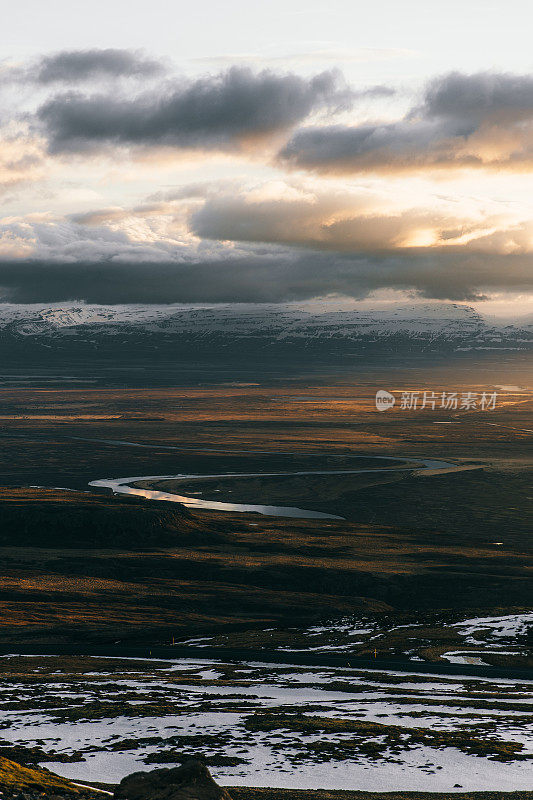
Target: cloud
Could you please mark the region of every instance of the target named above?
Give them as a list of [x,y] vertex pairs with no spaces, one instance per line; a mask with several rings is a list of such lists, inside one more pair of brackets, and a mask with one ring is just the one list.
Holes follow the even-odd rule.
[[473,252],[464,249],[422,248],[393,252],[342,252],[259,245],[222,245],[217,242],[191,242],[179,246],[169,241],[135,242],[122,231],[111,231],[105,227],[83,226],[68,221],[52,223],[19,221],[4,224],[0,243],[13,245],[0,250],[0,296],[12,302],[57,302],[80,299],[93,303],[277,302],[304,299],[336,293],[359,298],[382,288],[412,291],[429,298],[473,301],[493,291],[533,291],[533,257],[528,253]]
[[0,130],[0,195],[21,184],[34,183],[42,178],[45,160],[41,142],[29,135],[25,129],[12,125]]
[[180,254],[175,242],[168,240],[153,241],[149,239],[137,240],[129,236],[125,231],[104,225],[85,226],[69,220],[13,218],[0,221],[0,257],[15,252],[39,262],[49,261],[73,266],[85,261],[98,262],[119,262],[123,260],[129,263],[137,261],[148,263],[180,258]]
[[39,109],[38,116],[47,136],[50,152],[81,152],[109,145],[143,147],[213,148],[224,150],[237,149],[246,139],[264,136],[289,129],[316,111],[350,106],[354,99],[336,71],[327,71],[308,79],[292,74],[279,75],[267,70],[255,73],[248,69],[235,67],[223,73],[190,81],[180,81],[169,88],[132,98],[118,97],[114,94],[97,94],[89,95],[73,92],[60,94],[46,101]]
[[[151,92],[122,80],[103,90],[107,78],[132,74],[127,61],[101,55],[128,51],[87,51],[46,57],[48,77],[30,86],[32,109],[47,96],[32,122],[17,122],[0,132],[0,189],[46,176],[51,202],[41,194],[33,214],[0,221],[0,281],[5,297],[20,301],[48,302],[79,298],[92,302],[268,302],[302,299],[336,293],[361,297],[380,288],[407,291],[439,299],[472,300],[492,291],[531,291],[533,282],[533,226],[528,199],[514,179],[490,179],[490,192],[461,185],[471,195],[428,196],[429,183],[417,180],[336,180],[293,175],[264,182],[264,175],[281,175],[263,164],[258,171],[226,169],[227,156],[268,140],[268,154],[289,139],[280,157],[280,165],[340,175],[476,167],[527,170],[533,165],[533,77],[507,74],[446,75],[428,83],[423,94],[402,118],[381,123],[365,121],[359,94],[346,87],[339,73],[327,71],[311,77],[235,68],[217,75],[193,79],[170,77],[155,82]],[[157,174],[147,163],[110,171],[107,160],[92,159],[92,152],[115,147],[131,148],[159,162]],[[173,150],[172,170],[162,174],[160,147],[185,150],[182,159],[188,169],[177,172]],[[224,166],[209,181],[202,150],[223,151]],[[77,175],[64,160],[47,157],[48,152],[87,154]],[[92,189],[74,206],[70,194],[73,178]],[[348,117],[332,114],[358,108],[359,124],[330,124]],[[76,85],[86,79],[96,83],[103,76],[98,93]],[[506,201],[496,199],[511,185],[520,189]],[[371,87],[369,94],[384,97],[383,87]],[[75,85],[65,92],[62,75]],[[192,182],[184,186],[176,183],[187,174]]]
[[[321,62],[327,62],[336,64],[357,63],[364,63],[401,58],[413,57],[417,55],[415,51],[402,48],[376,48],[364,47],[345,49],[334,46],[315,47],[311,46],[307,49],[303,49],[299,51],[275,53],[259,52],[235,53],[211,56],[206,56],[190,59],[195,62],[211,64],[245,63],[252,64],[292,64],[315,65]],[[394,93],[392,89],[387,89],[385,93],[390,94]]]
[[115,49],[96,49],[62,51],[42,56],[26,63],[17,63],[6,60],[0,62],[1,90],[4,97],[11,91],[16,93],[13,99],[16,107],[20,108],[20,103],[36,92],[42,98],[42,93],[61,86],[78,86],[85,83],[107,85],[112,81],[127,79],[146,81],[159,78],[169,71],[169,66],[166,62],[149,57],[139,50]]
[[199,259],[187,262],[163,261],[80,261],[73,263],[37,260],[0,260],[0,284],[4,300],[12,302],[60,302],[76,299],[94,303],[280,302],[324,296],[332,293],[361,298],[378,289],[389,288],[416,292],[426,298],[470,301],[483,299],[488,291],[533,291],[531,258],[520,256],[490,256],[446,257],[424,253],[411,258],[335,255],[312,252],[304,255],[278,252],[267,254],[259,252],[248,256],[228,254],[225,259]]
[[220,187],[207,196],[202,204],[192,208],[190,214],[190,228],[195,235],[202,238],[230,242],[246,242],[289,245],[357,253],[380,253],[420,248],[460,249],[481,252],[524,253],[533,251],[533,223],[473,207],[468,214],[457,202],[433,199],[427,207],[398,207],[386,193],[380,193],[375,189],[325,187],[308,182],[287,182],[277,181],[252,188]]
[[34,69],[35,80],[41,84],[67,83],[72,84],[95,78],[110,77],[152,77],[160,74],[166,70],[161,62],[144,56],[141,52],[122,49],[91,49],[83,50],[64,51],[43,57]]
[[[368,112],[367,98],[383,100],[396,92],[392,87],[379,85],[357,90],[349,88],[338,71],[330,70],[308,77],[266,69],[258,72],[244,66],[234,66],[220,73],[192,79],[165,76],[148,91],[135,92],[131,83],[121,83],[112,91],[98,80],[127,76],[145,79],[160,76],[166,66],[136,51],[109,49],[80,51],[66,51],[46,56],[21,72],[40,96],[63,83],[65,91],[49,95],[37,110],[34,119],[37,132],[47,138],[49,154],[85,153],[117,147],[141,150],[212,150],[229,153],[252,149],[267,140],[277,149],[286,140],[277,157],[278,166],[330,174],[386,173],[479,168],[529,170],[533,165],[533,75],[488,72],[469,75],[454,72],[427,82],[421,101],[414,104],[403,117],[392,121],[369,121],[361,115]],[[359,122],[333,124],[336,114],[359,108]],[[85,80],[93,83],[93,92],[75,86]]]
[[415,109],[411,114],[419,114],[427,118],[454,119],[464,126],[464,134],[469,133],[469,125],[474,127],[484,120],[498,119],[517,120],[531,117],[533,113],[533,76],[490,72],[466,75],[454,72],[429,82],[425,92],[424,102],[420,109]]
[[329,173],[391,172],[395,171],[444,168],[475,168],[486,167],[515,169],[533,166],[533,76],[491,73],[468,75],[453,73],[433,80],[427,85],[422,103],[414,107],[400,120],[393,122],[354,125],[316,126],[297,130],[279,155],[279,160],[287,166]]
[[409,208],[401,210],[391,207],[390,199],[374,190],[361,188],[323,187],[310,183],[275,180],[246,187],[230,181],[183,186],[180,191],[153,195],[145,202],[129,208],[111,207],[97,209],[70,216],[71,221],[88,226],[107,226],[125,231],[140,230],[140,224],[144,224],[147,236],[149,230],[156,231],[163,238],[173,236],[178,229],[201,240],[217,240],[229,246],[233,243],[288,245],[343,251],[363,252],[382,251],[424,245],[452,245],[468,238],[492,233],[497,226],[498,219],[479,213],[475,219],[461,216],[454,204],[441,202],[440,207],[432,210]]

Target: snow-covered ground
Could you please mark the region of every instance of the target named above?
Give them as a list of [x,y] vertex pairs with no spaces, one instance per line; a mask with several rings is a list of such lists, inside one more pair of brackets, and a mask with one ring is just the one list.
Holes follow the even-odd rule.
[[[114,782],[130,772],[172,762],[172,754],[201,754],[212,760],[212,772],[222,784],[373,790],[465,791],[529,789],[533,779],[533,749],[533,681],[522,681],[401,674],[387,671],[257,664],[228,664],[212,660],[153,661],[136,659],[7,657],[0,659],[1,740],[41,747],[55,755],[45,764],[58,773],[75,779]],[[519,748],[501,758],[495,745],[506,742]],[[302,720],[320,720],[319,728],[309,730],[298,728]],[[75,754],[79,760],[67,763],[56,762],[57,754]],[[475,754],[475,742],[494,747],[492,753]],[[352,728],[331,731],[327,720]],[[283,721],[297,719],[296,728]]]
[[533,611],[527,613],[489,617],[471,618],[454,624],[468,644],[481,645],[488,644],[495,648],[505,649],[507,643],[515,643],[517,638],[526,635],[528,628],[533,629]]
[[[533,611],[519,614],[462,619],[448,618],[433,614],[417,615],[417,620],[402,625],[385,616],[375,619],[359,616],[340,618],[309,627],[278,630],[270,629],[262,631],[260,647],[290,652],[343,652],[368,655],[375,647],[382,652],[387,652],[388,646],[395,649],[388,651],[389,655],[401,655],[420,660],[426,649],[437,641],[443,646],[447,645],[450,650],[443,650],[440,657],[451,663],[484,665],[490,662],[490,655],[498,656],[497,664],[501,664],[501,656],[507,656],[508,665],[521,666],[521,660],[529,651],[527,632],[533,629]],[[217,645],[232,646],[231,633],[229,637],[221,636],[187,640],[183,643],[202,647]],[[444,631],[446,638],[441,637]]]

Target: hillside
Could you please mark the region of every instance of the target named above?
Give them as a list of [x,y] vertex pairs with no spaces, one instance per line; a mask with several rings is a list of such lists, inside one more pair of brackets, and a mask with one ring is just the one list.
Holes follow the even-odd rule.
[[162,547],[217,541],[219,537],[214,526],[197,520],[186,508],[178,504],[151,504],[134,497],[116,498],[112,496],[34,487],[33,488],[0,489],[0,547],[15,546],[57,548],[76,548],[85,547],[114,548],[127,546],[131,549],[139,548]]

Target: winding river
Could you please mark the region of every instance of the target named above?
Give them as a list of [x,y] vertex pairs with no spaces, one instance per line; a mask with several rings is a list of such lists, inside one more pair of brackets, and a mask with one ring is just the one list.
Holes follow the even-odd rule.
[[[379,469],[368,469],[338,470],[319,470],[261,473],[190,474],[135,476],[109,479],[107,478],[90,481],[89,486],[109,489],[116,494],[129,494],[153,500],[176,502],[186,506],[201,509],[234,512],[255,513],[272,516],[317,519],[345,519],[336,515],[295,507],[234,503],[199,499],[193,497],[138,487],[131,485],[143,481],[157,481],[168,480],[188,482],[193,480],[268,477],[295,477],[309,475],[343,475],[391,471],[387,468]],[[375,459],[420,465],[416,467],[411,466],[397,467],[392,471],[405,471],[416,472],[420,474],[461,469],[457,464],[433,459],[399,458],[384,456],[374,456]],[[368,458],[368,456],[353,456],[353,458]]]

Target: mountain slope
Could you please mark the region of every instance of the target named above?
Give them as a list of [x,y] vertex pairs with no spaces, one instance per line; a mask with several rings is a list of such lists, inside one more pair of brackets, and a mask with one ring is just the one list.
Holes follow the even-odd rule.
[[331,300],[304,304],[251,305],[243,304],[180,306],[90,306],[74,303],[60,306],[0,305],[0,349],[22,352],[37,349],[63,352],[121,354],[125,357],[131,352],[159,349],[166,353],[184,356],[200,353],[234,352],[240,356],[247,352],[297,353],[302,351],[338,355],[348,352],[397,351],[452,351],[475,349],[527,350],[533,347],[533,323],[497,326],[488,322],[470,306],[450,303],[420,303],[374,307],[353,303],[343,307]]

